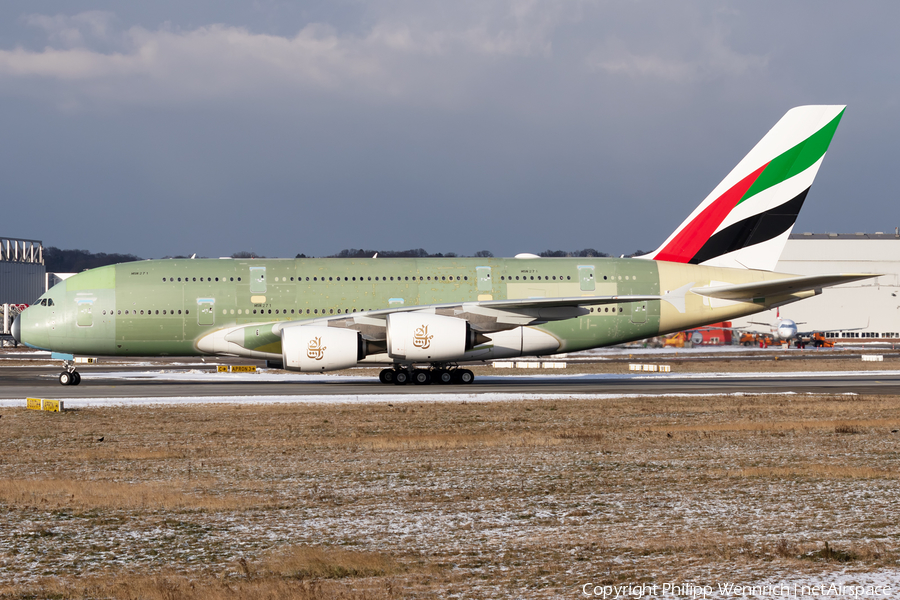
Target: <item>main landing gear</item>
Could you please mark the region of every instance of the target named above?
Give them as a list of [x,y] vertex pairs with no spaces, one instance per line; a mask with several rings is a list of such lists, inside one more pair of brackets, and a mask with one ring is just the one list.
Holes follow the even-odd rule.
[[59,381],[61,385],[79,385],[81,381],[81,376],[77,371],[73,363],[67,360],[64,361],[64,371],[59,376]]
[[454,384],[471,384],[474,380],[474,375],[472,371],[467,369],[436,367],[429,369],[418,368],[413,370],[398,367],[385,369],[380,372],[379,377],[380,382],[386,384],[405,385],[410,382],[418,385],[439,384],[443,385]]

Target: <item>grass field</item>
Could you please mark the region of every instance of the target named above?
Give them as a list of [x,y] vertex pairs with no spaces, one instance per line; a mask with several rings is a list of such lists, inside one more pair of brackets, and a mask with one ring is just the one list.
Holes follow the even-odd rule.
[[471,598],[582,597],[583,584],[743,583],[826,579],[839,574],[860,580],[895,577],[900,564],[900,396],[750,395],[589,400],[327,405],[254,405],[91,408],[55,414],[0,408],[0,598],[390,598],[452,596]]

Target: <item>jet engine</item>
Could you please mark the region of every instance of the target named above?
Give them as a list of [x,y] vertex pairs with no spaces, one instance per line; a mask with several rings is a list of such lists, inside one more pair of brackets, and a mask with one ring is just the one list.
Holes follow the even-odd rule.
[[467,350],[471,349],[475,341],[475,334],[466,320],[456,318],[424,313],[407,312],[409,313],[392,313],[387,316],[387,351],[391,358],[413,361],[444,361],[460,359]]
[[777,328],[777,335],[780,339],[785,340],[791,339],[797,335],[798,331],[796,323],[790,319],[782,319]]
[[365,342],[356,330],[314,326],[284,327],[281,332],[284,369],[306,372],[314,372],[344,369],[355,366],[359,360],[365,357]]

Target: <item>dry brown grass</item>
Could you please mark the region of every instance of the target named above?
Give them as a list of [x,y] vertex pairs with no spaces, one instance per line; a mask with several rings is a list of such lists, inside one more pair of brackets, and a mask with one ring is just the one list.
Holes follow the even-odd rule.
[[898,565],[900,547],[895,532],[900,510],[894,501],[900,464],[900,398],[889,396],[746,396],[666,397],[589,400],[328,405],[183,406],[82,409],[55,415],[0,408],[0,598],[381,598],[455,595],[466,597],[574,597],[586,581],[632,582],[698,578],[708,582],[804,574],[825,577],[837,567],[864,571]]
[[109,509],[133,510],[138,509],[169,509],[232,510],[259,507],[266,499],[256,496],[215,496],[210,494],[214,479],[208,478],[191,482],[194,490],[200,485],[207,489],[199,494],[187,490],[187,482],[126,483],[111,481],[83,481],[66,478],[47,478],[43,479],[12,479],[0,481],[0,502],[11,507],[57,509],[70,508],[80,510]]

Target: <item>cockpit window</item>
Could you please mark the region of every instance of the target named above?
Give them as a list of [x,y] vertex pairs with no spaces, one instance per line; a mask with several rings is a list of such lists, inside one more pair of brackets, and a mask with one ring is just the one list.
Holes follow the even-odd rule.
[[50,298],[44,298],[40,300],[39,305],[44,306],[54,306],[54,301]]

